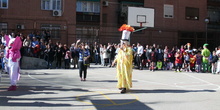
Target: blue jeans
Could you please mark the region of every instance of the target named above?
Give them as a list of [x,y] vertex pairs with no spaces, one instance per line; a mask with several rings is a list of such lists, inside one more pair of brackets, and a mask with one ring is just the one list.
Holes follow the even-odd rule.
[[95,55],[95,64],[99,63],[99,55]]

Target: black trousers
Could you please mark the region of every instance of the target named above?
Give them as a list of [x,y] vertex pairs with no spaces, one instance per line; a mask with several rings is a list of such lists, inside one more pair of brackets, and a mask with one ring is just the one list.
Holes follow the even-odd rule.
[[137,54],[136,60],[138,68],[139,69],[143,69],[142,57],[138,55]]
[[61,68],[61,64],[62,62],[61,58],[57,58],[56,62],[56,66],[57,68]]
[[84,72],[83,78],[85,79],[87,75],[87,65],[84,65],[83,61],[79,61],[78,63],[79,69],[79,75],[81,79],[82,77],[82,73]]

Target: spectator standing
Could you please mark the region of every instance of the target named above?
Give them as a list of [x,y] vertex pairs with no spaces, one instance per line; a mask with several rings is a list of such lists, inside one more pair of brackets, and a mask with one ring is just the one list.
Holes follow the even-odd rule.
[[154,51],[156,51],[154,47],[152,47],[150,55],[150,63],[151,61],[150,66],[150,71],[154,71],[155,69],[157,59],[156,52]]
[[196,55],[196,72],[199,72],[197,73],[201,72],[202,66],[202,58],[201,51],[198,51]]
[[[69,65],[68,58],[69,60],[68,56],[69,57],[68,53],[69,54],[68,50],[69,52],[69,47],[68,49],[67,44],[64,44],[63,49],[64,52],[63,53],[64,64],[65,66],[64,65],[65,69],[67,69],[70,67],[66,67]],[[67,60],[65,60],[66,58]]]
[[36,38],[37,37],[33,37],[33,40],[31,44],[32,50],[32,56],[37,57],[38,57],[39,47],[40,49],[39,42]]
[[75,43],[73,43],[70,48],[71,55],[72,59],[71,58],[71,63],[73,66],[73,68],[79,67],[77,66],[78,64],[76,63],[78,63],[77,59],[78,61],[77,56],[77,54],[75,50]]
[[[137,46],[134,44],[132,44],[133,57],[133,61],[134,65],[137,65],[137,60],[136,62],[137,56]],[[120,47],[120,46],[119,45],[119,47]]]
[[104,60],[103,56],[104,52],[104,49],[102,44],[100,44],[100,55],[101,65],[104,66]]
[[136,59],[137,63],[137,68],[141,70],[143,70],[143,61],[142,63],[143,56],[142,56],[144,52],[143,47],[140,43],[137,43],[137,61]]
[[164,63],[164,70],[165,70],[169,69],[167,67],[169,66],[167,66],[169,61],[168,57],[169,51],[168,46],[165,46],[164,51],[164,56],[163,54],[164,61],[163,65]]
[[110,44],[108,50],[107,50],[109,54],[109,66],[110,68],[113,60],[114,60],[115,56],[115,52],[116,50],[113,44]]
[[64,51],[61,43],[57,46],[59,47],[55,50],[56,64],[56,68],[59,69],[63,66],[61,66],[62,64],[62,58],[64,54]]
[[176,52],[175,47],[172,47],[172,49],[169,53],[168,56],[170,63],[169,67],[170,65],[170,69],[168,70],[173,70],[171,69],[175,67],[175,54]]
[[4,35],[5,35],[4,31],[1,31],[0,36],[0,44],[3,44],[3,40],[1,39],[4,39]]
[[99,62],[100,50],[98,46],[99,45],[94,45],[94,50],[93,50],[95,62],[95,64],[96,66]]
[[163,55],[164,53],[163,48],[162,50],[160,45],[157,45],[157,60],[163,61]]
[[103,56],[104,62],[104,66],[108,66],[108,65],[107,62],[108,64],[109,54],[107,50],[106,45],[104,45],[103,48]]
[[27,36],[24,40],[23,42],[24,54],[26,56],[30,56],[31,54],[31,47],[32,43],[31,45],[32,42],[28,34]]
[[214,74],[216,73],[217,67],[218,56],[216,55],[216,51],[213,51],[209,58],[211,65],[211,73]]
[[46,50],[44,51],[45,53],[45,60],[46,60],[48,65],[47,66],[48,69],[51,69],[52,68],[52,64],[54,60],[54,56],[55,52],[53,50],[50,46],[49,43],[46,47]]
[[191,72],[190,65],[190,52],[187,50],[184,56],[183,55],[184,59],[184,67],[185,65],[184,69],[187,71],[185,72]]
[[217,74],[219,74],[220,72],[220,47],[219,45],[217,49],[218,49],[216,52],[216,57],[218,58],[216,66],[217,66],[216,73]]
[[181,72],[182,64],[182,55],[179,49],[178,50],[175,55],[175,72]]
[[43,41],[41,42],[40,43],[40,58],[43,59],[44,57],[44,52],[46,48],[46,45],[44,41]]
[[70,59],[72,58],[71,53],[68,49],[65,54],[64,60],[65,62],[65,69],[69,69],[70,67]]

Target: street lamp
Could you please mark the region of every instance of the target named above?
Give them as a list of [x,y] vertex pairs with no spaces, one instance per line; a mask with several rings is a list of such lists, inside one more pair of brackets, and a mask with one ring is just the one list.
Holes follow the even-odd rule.
[[207,35],[208,27],[209,19],[207,18],[205,19],[206,27],[206,40],[205,38],[206,42],[207,44]]

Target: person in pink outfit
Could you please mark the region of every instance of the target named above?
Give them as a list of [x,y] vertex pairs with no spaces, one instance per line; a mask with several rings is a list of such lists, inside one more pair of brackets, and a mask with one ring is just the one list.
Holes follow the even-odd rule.
[[9,73],[10,77],[10,81],[11,85],[8,89],[8,91],[15,91],[17,88],[17,80],[18,82],[20,75],[19,70],[20,68],[19,63],[21,56],[20,51],[21,45],[22,47],[22,42],[20,38],[21,37],[12,38],[14,37],[10,38],[7,36],[6,40],[8,48],[7,52],[6,57],[8,60]]

